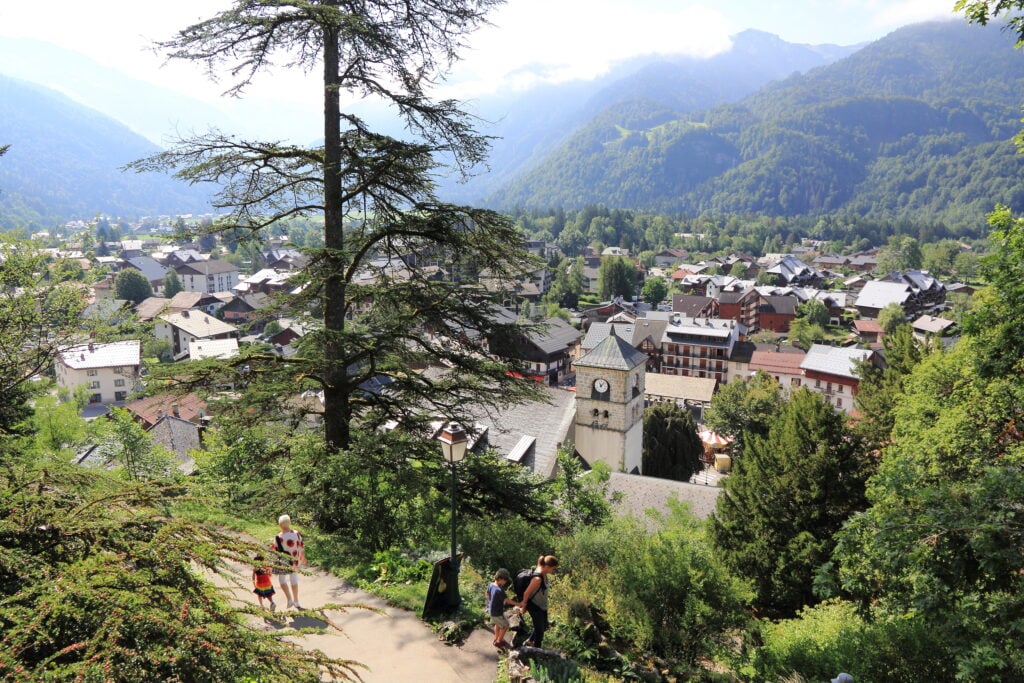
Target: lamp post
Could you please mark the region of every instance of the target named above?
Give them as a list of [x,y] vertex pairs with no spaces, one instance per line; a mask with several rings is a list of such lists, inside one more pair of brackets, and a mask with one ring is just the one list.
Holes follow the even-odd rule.
[[456,520],[457,510],[456,500],[457,486],[456,466],[465,456],[468,444],[468,436],[462,427],[454,422],[447,422],[438,438],[440,442],[443,456],[449,462],[451,469],[451,543],[449,563],[449,573],[446,590],[449,607],[453,610],[458,608],[461,600],[458,587],[458,575],[461,568],[457,554]]

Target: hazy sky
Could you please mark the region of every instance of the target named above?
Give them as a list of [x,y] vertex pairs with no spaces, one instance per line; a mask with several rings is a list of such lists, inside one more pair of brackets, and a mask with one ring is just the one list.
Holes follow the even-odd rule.
[[[708,55],[727,48],[729,35],[750,27],[775,33],[792,42],[851,44],[875,39],[906,23],[949,16],[954,0],[608,0],[510,0],[492,16],[494,26],[479,31],[452,77],[462,95],[524,82],[524,67],[543,64],[548,78],[592,77],[604,71],[610,62],[639,54],[657,52]],[[224,0],[178,0],[160,3],[143,0],[48,0],[41,5],[23,0],[0,0],[0,35],[37,38],[75,50],[131,75],[205,98],[217,96],[217,86],[206,84],[198,68],[180,65],[161,68],[161,58],[145,50],[152,40],[169,37],[174,31],[229,4]],[[306,88],[295,82],[286,84],[276,77],[272,90],[280,96],[284,87],[300,96]]]

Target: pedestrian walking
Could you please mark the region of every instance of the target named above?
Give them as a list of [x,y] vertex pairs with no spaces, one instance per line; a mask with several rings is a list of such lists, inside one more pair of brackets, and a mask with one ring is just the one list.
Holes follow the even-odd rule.
[[293,607],[297,609],[303,609],[299,601],[299,578],[297,570],[306,564],[302,535],[297,531],[291,528],[291,519],[289,515],[283,513],[278,519],[280,531],[274,538],[274,548],[282,557],[282,566],[273,573],[278,574],[279,584],[287,599],[287,607]]
[[264,608],[264,599],[269,600],[269,607],[271,611],[276,611],[276,604],[273,599],[276,592],[273,586],[271,566],[267,566],[264,555],[257,555],[255,558],[256,565],[253,569],[253,573],[252,577],[254,588],[253,592],[258,596],[260,607]]
[[[548,626],[548,600],[549,576],[556,572],[559,564],[557,558],[551,555],[543,555],[538,558],[537,566],[531,570],[532,574],[520,595],[519,607],[526,610],[530,615],[533,628],[532,632],[527,638],[526,645],[541,648],[545,632]],[[520,581],[517,575],[517,588]]]
[[509,622],[504,613],[506,605],[516,605],[515,601],[507,597],[506,588],[511,582],[511,575],[507,569],[501,568],[495,573],[493,582],[486,589],[488,615],[494,631],[494,645],[500,649],[505,649],[508,645],[505,639],[505,635],[509,628]]

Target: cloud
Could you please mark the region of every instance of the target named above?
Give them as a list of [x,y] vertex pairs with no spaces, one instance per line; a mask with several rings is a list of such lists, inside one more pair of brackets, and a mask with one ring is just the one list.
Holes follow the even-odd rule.
[[[508,87],[524,87],[541,82],[561,82],[576,79],[590,79],[607,72],[612,64],[633,56],[652,53],[709,56],[730,48],[729,35],[736,27],[719,11],[694,2],[680,6],[676,3],[639,2],[627,0],[515,0],[499,8],[492,17],[492,25],[481,30],[471,37],[465,59],[449,82],[460,81],[459,91],[480,93]],[[533,68],[542,63],[543,69]]]
[[900,1],[876,2],[870,3],[868,8],[872,16],[872,24],[878,29],[893,29],[913,23],[938,19],[953,19],[956,15],[952,9],[952,3],[948,0],[898,0]]

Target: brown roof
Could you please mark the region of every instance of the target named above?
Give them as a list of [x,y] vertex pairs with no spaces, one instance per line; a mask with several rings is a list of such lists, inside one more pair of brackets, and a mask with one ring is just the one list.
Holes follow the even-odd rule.
[[174,415],[174,406],[178,407],[178,418],[197,423],[207,411],[207,403],[193,393],[184,395],[157,395],[136,400],[125,404],[124,408],[132,412],[147,425],[154,425],[163,415]]
[[145,322],[153,319],[165,311],[169,307],[170,300],[162,297],[148,297],[135,306],[135,311],[136,315],[139,320]]
[[806,354],[800,353],[793,353],[757,350],[753,352],[750,363],[750,371],[761,370],[769,374],[775,374],[802,375],[801,365]]
[[884,331],[881,325],[875,320],[857,319],[853,321],[854,329],[859,333],[871,333],[880,334]]

